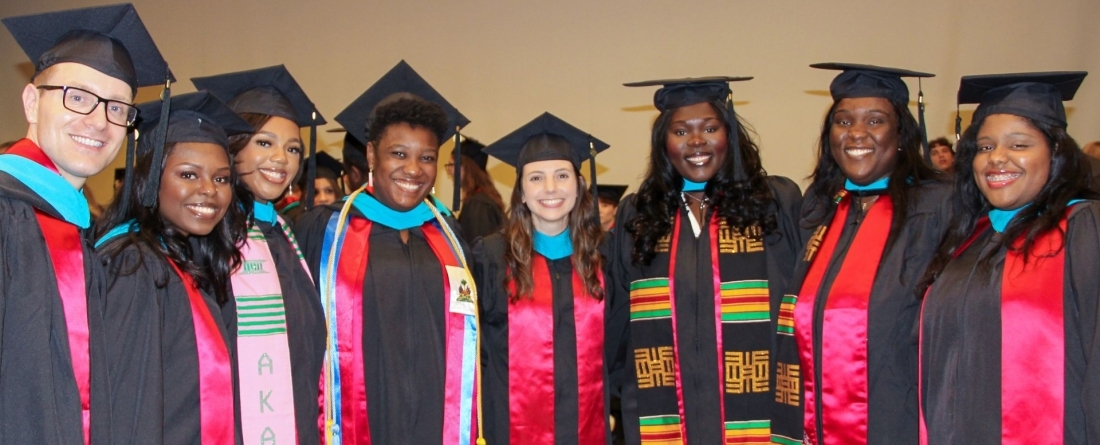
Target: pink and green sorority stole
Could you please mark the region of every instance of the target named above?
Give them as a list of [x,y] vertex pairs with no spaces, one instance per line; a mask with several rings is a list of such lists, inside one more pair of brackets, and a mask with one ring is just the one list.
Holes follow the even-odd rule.
[[[296,443],[297,439],[292,374],[284,300],[276,267],[264,234],[254,222],[248,232],[246,242],[241,249],[243,264],[231,277],[237,312],[237,356],[242,434],[245,444],[263,444]],[[295,239],[282,219],[278,217],[277,221],[288,241],[294,248],[303,269],[309,272]]]
[[[1064,442],[1065,372],[1064,282],[1065,264],[1065,236],[1070,208],[1056,229],[1047,231],[1035,239],[1029,257],[1022,250],[1023,237],[1016,240],[1007,252],[1002,272],[1001,295],[1001,444],[1006,445],[1052,444]],[[956,258],[990,227],[989,217],[983,217],[977,224],[973,235],[955,251]],[[928,439],[924,411],[924,391],[920,387],[920,444],[927,445]],[[921,326],[921,342],[923,346],[923,326]]]
[[[555,444],[555,393],[558,389],[554,374],[554,326],[552,281],[545,256],[534,254],[532,264],[532,277],[535,284],[530,298],[522,298],[508,304],[508,325],[509,439],[512,444]],[[588,294],[583,280],[574,271],[572,278],[576,345],[578,436],[580,444],[599,444],[606,442],[607,428],[604,407],[603,351],[604,339],[604,301],[595,299]]]
[[[713,389],[721,396],[720,414],[723,424],[712,427],[722,429],[725,444],[769,443],[771,402],[769,363],[773,329],[771,323],[766,254],[762,235],[757,227],[741,230],[728,226],[713,213],[706,233],[710,246],[711,293],[715,309],[713,320],[716,330],[717,376]],[[669,255],[659,255],[652,262],[653,269],[660,269],[667,257],[669,276],[636,280],[630,286],[630,326],[636,378],[641,443],[645,445],[662,445],[694,443],[687,435],[687,423],[693,420],[684,418],[683,383],[680,365],[680,343],[677,335],[676,292],[675,275],[682,218],[678,211],[670,239],[659,242],[655,250]]]
[[[371,359],[363,356],[363,312],[362,305],[365,274],[368,267],[370,232],[373,222],[365,218],[347,215],[359,190],[347,200],[342,211],[333,214],[326,228],[322,249],[323,255],[320,267],[322,301],[328,326],[328,344],[324,369],[324,438],[326,445],[356,444],[370,445],[370,437],[364,361]],[[438,272],[443,276],[445,309],[445,383],[443,433],[441,444],[471,445],[477,436],[480,419],[479,384],[476,379],[479,347],[476,295],[472,279],[453,231],[444,225],[438,212],[429,204],[437,218],[420,226],[428,244],[442,266]]]
[[[803,368],[805,412],[804,421],[807,442],[813,444],[863,444],[867,442],[868,400],[867,345],[868,307],[872,287],[891,227],[893,206],[889,195],[883,194],[873,203],[857,232],[828,294],[823,313],[821,348],[822,363],[829,362],[821,370],[821,381],[817,379],[813,333],[816,302],[823,279],[838,244],[852,201],[850,194],[841,191],[839,203],[821,244],[802,284],[794,310],[795,335]],[[816,412],[816,390],[819,386],[822,399],[822,412]],[[822,433],[827,440],[816,436],[818,416],[822,424]]]

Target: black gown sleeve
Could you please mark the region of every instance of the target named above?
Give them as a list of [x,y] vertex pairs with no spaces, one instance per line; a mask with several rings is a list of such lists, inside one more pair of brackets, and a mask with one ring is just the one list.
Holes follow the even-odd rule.
[[300,215],[296,223],[292,226],[293,232],[298,241],[304,257],[314,279],[315,287],[320,290],[319,284],[321,280],[319,269],[322,257],[326,253],[322,252],[325,233],[326,228],[330,218],[334,212],[339,212],[339,208],[334,205],[317,207]]
[[482,388],[485,435],[487,443],[508,443],[509,414],[508,405],[508,319],[507,314],[508,296],[503,284],[505,269],[503,258],[505,245],[502,235],[495,234],[476,241],[473,249],[474,265],[474,276],[478,289],[481,330],[481,345],[483,384]]
[[[1100,201],[1080,204],[1073,211],[1067,227],[1066,286],[1066,373],[1067,390],[1066,399],[1066,443],[1100,443],[1100,257]],[[1082,406],[1079,415],[1073,415],[1072,406]],[[1074,390],[1077,385],[1071,382],[1080,382],[1080,390]]]
[[621,397],[621,391],[630,370],[626,368],[629,333],[629,285],[633,281],[634,271],[631,258],[634,246],[633,236],[627,231],[627,223],[636,216],[635,203],[636,195],[632,194],[622,200],[616,213],[615,229],[609,233],[608,250],[610,254],[608,268],[610,272],[605,278],[605,283],[609,305],[605,341],[606,361],[608,365],[609,379],[608,386],[612,396]]
[[107,268],[107,299],[104,312],[105,330],[111,385],[116,390],[112,398],[112,429],[114,433],[114,444],[153,444],[164,443],[163,436],[165,425],[163,363],[164,356],[161,341],[164,333],[162,299],[163,288],[158,288],[157,283],[167,279],[166,268],[158,266],[159,261],[152,252],[141,252],[137,247],[129,246],[113,258],[103,258]]

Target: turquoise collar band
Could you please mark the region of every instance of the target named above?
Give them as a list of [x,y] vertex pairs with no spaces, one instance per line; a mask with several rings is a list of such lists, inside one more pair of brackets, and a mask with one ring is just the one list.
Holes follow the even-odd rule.
[[90,228],[91,218],[88,203],[81,192],[73,188],[71,184],[58,174],[35,162],[22,156],[12,154],[0,155],[0,171],[7,173],[24,184],[52,206],[64,220],[82,229]]
[[570,231],[567,227],[567,229],[555,236],[549,236],[535,230],[533,237],[533,247],[535,251],[550,260],[555,260],[571,256],[573,249],[572,238],[571,240]]
[[850,180],[845,180],[845,190],[857,192],[878,191],[885,190],[889,184],[889,177],[884,177],[867,185],[861,186],[854,183]]
[[683,183],[682,192],[690,192],[701,191],[705,190],[707,182],[694,182],[684,178]]
[[273,226],[277,223],[277,214],[274,206],[271,202],[265,203],[261,203],[257,201],[254,201],[253,209],[255,220],[265,222]]
[[[425,202],[421,202],[411,210],[402,212],[391,209],[380,202],[368,193],[360,193],[351,204],[370,220],[397,230],[406,230],[420,226],[436,217]],[[434,197],[430,197],[439,212],[444,215],[449,213]]]

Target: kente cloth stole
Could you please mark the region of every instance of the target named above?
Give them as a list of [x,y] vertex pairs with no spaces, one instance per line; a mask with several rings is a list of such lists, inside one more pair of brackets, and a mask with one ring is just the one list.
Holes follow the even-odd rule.
[[164,258],[181,279],[189,300],[196,340],[199,376],[201,440],[203,444],[232,444],[235,440],[235,417],[232,394],[232,373],[228,349],[216,322],[205,301],[190,275],[182,272],[174,262]]
[[[322,251],[326,253],[321,262],[321,296],[330,294],[326,277],[335,272],[335,301],[323,300],[329,333],[325,372],[325,438],[327,445],[352,444],[371,444],[370,436],[363,350],[363,289],[369,254],[369,240],[372,221],[356,216],[345,219],[346,227],[337,239],[337,229],[341,222],[339,213],[334,213],[327,226]],[[475,367],[478,356],[477,346],[476,297],[473,293],[472,277],[461,265],[458,246],[453,246],[436,221],[432,220],[420,226],[427,242],[442,266],[445,306],[445,388],[442,444],[470,445],[476,437]],[[330,264],[328,252],[336,248],[335,264]]]
[[[801,371],[792,363],[778,363],[777,379],[790,378],[791,372],[802,377],[804,404],[803,426],[808,443],[851,444],[866,444],[868,428],[868,326],[868,309],[873,283],[889,236],[893,214],[893,204],[888,194],[881,194],[871,206],[859,227],[827,294],[820,317],[816,308],[823,280],[836,251],[852,202],[852,195],[842,190],[837,196],[837,208],[829,225],[817,229],[803,260],[811,262],[795,302],[784,299],[778,328],[781,334],[788,330],[791,320],[782,315],[785,309],[789,315],[793,304],[794,338],[801,363]],[[817,323],[821,325],[821,358],[830,362],[818,372],[815,360],[814,327]],[[817,410],[817,394],[814,390],[820,387],[822,411]],[[817,436],[817,424],[820,417],[823,438]],[[777,402],[784,395],[777,391]],[[787,388],[798,385],[785,382]]]
[[81,403],[84,441],[85,445],[89,444],[90,418],[90,372],[89,333],[86,286],[83,256],[83,242],[77,227],[36,210],[35,215],[45,239],[63,308],[71,360]]
[[[534,284],[531,295],[508,304],[509,439],[512,444],[555,444],[555,402],[554,349],[553,283],[546,258],[536,253],[532,262],[532,276]],[[607,428],[604,406],[604,301],[595,299],[588,294],[583,280],[573,271],[572,278],[576,345],[578,436],[580,444],[597,444],[606,442]]]
[[[1014,241],[1006,253],[1001,286],[1001,413],[1002,445],[1052,444],[1064,442],[1065,374],[1064,280],[1066,247],[1065,236],[1070,208],[1055,229],[1037,236],[1027,259],[1022,249],[1025,234]],[[983,217],[977,224],[973,235],[955,251],[956,257],[991,227],[988,218]],[[920,387],[920,444],[928,445],[928,436],[924,414],[924,391]],[[923,347],[923,324],[920,343]]]
[[[743,230],[730,227],[713,213],[705,231],[709,243],[711,280],[700,285],[711,290],[715,311],[713,319],[715,324],[718,381],[714,381],[714,389],[721,394],[721,424],[712,427],[722,429],[725,444],[768,443],[770,436],[771,399],[769,366],[772,331],[765,248],[762,231],[756,226]],[[694,281],[694,276],[676,277],[676,261],[695,261],[677,258],[682,216],[677,212],[672,233],[655,245],[656,256],[651,264],[653,270],[668,270],[668,277],[647,278],[632,282],[630,288],[631,341],[637,390],[641,443],[646,444],[680,444],[691,443],[686,433],[689,420],[684,418],[684,397],[676,312],[677,280]],[[682,298],[696,298],[690,294]]]
[[[262,230],[254,222],[249,229],[245,245],[241,249],[243,260],[242,267],[230,276],[237,309],[237,357],[240,389],[242,435],[245,443],[274,444],[281,438],[283,442],[297,443],[297,435],[291,361],[289,348],[284,299],[274,260]],[[287,240],[293,247],[304,270],[309,273],[296,240],[280,217],[277,222]]]

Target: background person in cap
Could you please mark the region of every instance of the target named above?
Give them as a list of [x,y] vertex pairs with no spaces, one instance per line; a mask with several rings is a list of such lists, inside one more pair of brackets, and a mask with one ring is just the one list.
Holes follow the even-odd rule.
[[83,237],[91,222],[88,205],[80,191],[87,178],[102,171],[114,159],[137,115],[133,100],[137,87],[162,84],[172,76],[132,5],[126,4],[6,18],[2,21],[36,67],[33,76],[21,94],[28,127],[26,136],[0,157],[0,258],[4,259],[4,277],[0,281],[0,425],[0,443],[55,444],[112,443],[106,348],[101,308],[104,302],[101,268]]
[[382,99],[370,115],[370,139],[365,148],[369,166],[367,184],[344,201],[302,214],[296,227],[311,271],[318,279],[329,325],[329,359],[325,368],[326,443],[367,443],[472,444],[478,433],[478,402],[475,398],[477,294],[465,253],[468,247],[456,235],[456,224],[441,204],[428,196],[437,176],[439,146],[447,131],[448,116],[441,105],[404,91]]
[[[301,170],[305,144],[301,138],[300,127],[311,127],[310,152],[314,151],[316,126],[325,122],[305,93],[283,65],[192,79],[197,88],[205,89],[225,100],[230,107],[257,130],[229,137],[229,145],[235,168],[254,199],[248,239],[242,249],[245,266],[234,271],[232,282],[233,298],[221,306],[238,362],[240,433],[244,443],[259,443],[266,438],[280,438],[303,445],[318,443],[317,419],[320,414],[318,395],[325,345],[325,320],[316,287],[289,225],[277,213],[274,205],[286,192]],[[252,371],[263,357],[261,350],[275,360],[274,374],[258,374]],[[286,315],[280,319],[257,319],[257,313],[277,305]],[[308,208],[312,205],[312,178],[316,171],[307,169],[307,186],[303,198]],[[277,397],[261,401],[254,396],[258,388]]]
[[1100,245],[1100,195],[1089,188],[1090,172],[1084,155],[1067,132],[1063,100],[1071,100],[1086,72],[1054,72],[962,77],[959,93],[959,103],[978,103],[972,122],[960,140],[954,198],[955,217],[925,280],[933,281],[924,298],[920,330],[921,408],[929,444],[1011,443],[1048,444],[1088,444],[1100,437],[1100,372],[1095,366],[1100,355],[1100,265],[1096,248]]
[[[153,444],[234,443],[235,419],[230,344],[219,307],[230,299],[230,273],[243,263],[237,246],[245,240],[248,212],[241,202],[251,200],[230,163],[227,134],[252,132],[252,128],[215,97],[203,92],[173,97],[162,159],[155,158],[160,102],[143,104],[140,145],[131,197],[114,200],[97,229],[96,255],[106,265],[108,299],[104,305],[105,335],[111,366],[113,444]],[[157,190],[154,203],[141,201],[147,189]]]
[[[345,195],[343,183],[343,164],[324,152],[317,152],[317,168],[314,183],[314,197],[313,206],[317,207],[327,205],[342,200]],[[299,193],[294,199],[279,208],[279,213],[292,221],[296,221],[298,216],[303,212],[304,208],[301,204],[301,197]],[[299,191],[307,187],[308,178],[304,175],[300,175],[297,181]],[[286,201],[285,196],[282,202]]]
[[616,212],[620,201],[628,187],[625,185],[602,185],[598,185],[597,195],[599,206],[599,215],[601,227],[604,232],[610,231],[614,225]]
[[951,176],[954,174],[955,169],[954,165],[955,159],[955,154],[953,146],[946,137],[939,137],[929,142],[930,150],[930,157],[933,169]]
[[[467,138],[461,142],[461,151],[463,159],[461,163],[461,192],[462,210],[457,218],[465,240],[473,242],[482,237],[498,232],[502,227],[504,220],[504,205],[502,199],[486,169],[489,155],[483,152],[485,146],[476,140]],[[446,167],[449,176],[454,177],[454,153]]]
[[609,435],[604,337],[607,302],[603,276],[604,260],[599,249],[602,239],[594,197],[579,169],[583,161],[595,162],[589,143],[597,153],[609,146],[547,112],[486,148],[485,152],[516,168],[516,181],[511,197],[508,217],[502,232],[483,237],[474,250],[476,276],[482,308],[484,387],[487,444],[605,444]]
[[[769,362],[776,332],[772,322],[801,242],[796,219],[802,196],[795,182],[766,174],[748,130],[733,111],[729,82],[748,78],[712,78],[640,82],[630,86],[662,85],[653,98],[660,113],[653,125],[647,171],[638,192],[622,200],[612,235],[612,310],[608,330],[608,350],[617,352],[622,390],[623,425],[628,445],[661,439],[687,443],[768,442],[768,421],[775,394],[770,388]],[[718,372],[735,365],[740,374]]]
[[802,208],[800,227],[813,231],[798,260],[794,284],[784,298],[778,320],[777,394],[772,440],[782,443],[801,443],[803,435],[814,444],[917,444],[915,392],[916,382],[914,326],[920,302],[913,290],[947,227],[950,185],[935,179],[941,177],[930,168],[921,155],[922,135],[918,121],[909,110],[909,90],[901,77],[931,77],[931,74],[865,65],[830,63],[810,65],[815,68],[843,71],[829,85],[833,101],[822,125],[816,165]]

